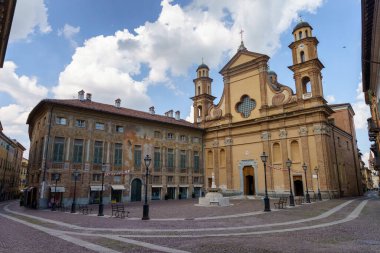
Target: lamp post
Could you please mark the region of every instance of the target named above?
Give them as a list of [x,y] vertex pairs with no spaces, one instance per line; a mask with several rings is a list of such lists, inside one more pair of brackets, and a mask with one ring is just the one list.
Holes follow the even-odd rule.
[[307,176],[306,171],[307,173],[307,167],[305,163],[302,165],[302,169],[303,168],[305,174],[306,190],[306,203],[311,203],[310,200],[310,196],[308,190],[307,180]]
[[292,162],[288,157],[288,161],[287,159],[286,164],[288,169],[289,181],[290,191],[289,202],[289,206],[295,206],[293,193],[292,189],[291,180],[291,174],[290,174]]
[[316,166],[314,170],[317,177],[318,192],[318,200],[322,201],[320,200],[322,200],[320,189],[319,182],[319,168],[317,167]]
[[73,174],[74,176],[74,193],[73,200],[71,208],[71,213],[75,213],[76,211],[76,182],[79,175],[79,173],[77,169],[76,169]]
[[57,183],[60,178],[60,174],[59,173],[55,173],[54,175],[55,185],[54,197],[54,201],[52,205],[52,211],[55,211],[56,209],[56,201],[57,187]]
[[263,152],[261,156],[260,156],[264,166],[264,173],[265,185],[265,189],[264,206],[265,206],[264,211],[266,212],[271,211],[270,206],[270,204],[267,191],[267,187],[266,170],[266,164],[268,157],[268,155]]
[[104,179],[104,175],[107,167],[106,164],[102,164],[102,169],[101,167],[102,173],[102,182],[100,194],[100,200],[98,212],[98,216],[104,216],[103,209],[104,211],[103,199],[103,195]]
[[151,157],[150,159],[149,155],[146,155],[145,159],[144,157],[144,161],[146,168],[145,186],[145,201],[143,207],[143,215],[142,220],[149,220],[149,207],[147,199],[148,184],[149,168],[151,161]]

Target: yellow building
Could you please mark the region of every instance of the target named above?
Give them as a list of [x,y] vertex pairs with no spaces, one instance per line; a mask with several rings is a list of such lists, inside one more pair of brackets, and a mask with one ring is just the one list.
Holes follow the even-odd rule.
[[[198,67],[197,76],[194,80],[195,94],[193,101],[195,124],[205,129],[204,142],[205,172],[206,182],[210,188],[213,172],[218,187],[231,194],[260,195],[264,194],[264,167],[260,157],[263,152],[269,155],[266,173],[269,195],[287,195],[291,186],[295,195],[303,195],[307,186],[310,193],[316,192],[319,186],[323,196],[328,197],[361,195],[361,182],[352,107],[348,104],[328,105],[323,95],[322,74],[323,65],[319,59],[317,50],[318,40],[313,34],[313,28],[306,22],[299,22],[293,30],[294,41],[288,46],[292,52],[292,65],[288,67],[294,74],[295,90],[278,82],[276,73],[268,70],[269,56],[247,50],[242,41],[236,53],[220,72],[224,81],[224,89],[219,102],[214,104],[215,97],[211,94],[212,82],[207,65],[203,64]],[[286,163],[287,159],[292,160],[290,182]],[[306,164],[306,174],[302,166]],[[318,176],[314,170],[318,169]]]
[[15,140],[8,138],[2,131],[3,129],[0,121],[0,184],[0,201],[8,200],[13,199],[19,196],[19,182],[20,180],[19,173],[21,169],[21,163],[23,152],[25,149],[22,145]]

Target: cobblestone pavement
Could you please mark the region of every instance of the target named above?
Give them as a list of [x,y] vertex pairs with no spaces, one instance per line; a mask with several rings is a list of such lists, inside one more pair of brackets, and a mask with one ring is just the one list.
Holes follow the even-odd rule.
[[198,207],[195,200],[161,201],[150,202],[150,221],[141,221],[142,203],[126,203],[126,209],[130,211],[130,218],[122,219],[110,217],[111,211],[110,207],[106,205],[104,217],[97,217],[97,206],[93,206],[92,215],[75,214],[46,210],[32,210],[18,206],[16,202],[5,202],[0,204],[0,252],[142,252],[307,252],[380,252],[379,226],[380,222],[380,199],[375,192],[370,192],[367,196],[359,198],[348,198],[323,201],[266,213],[262,212],[263,204],[261,200],[231,200],[232,207]]

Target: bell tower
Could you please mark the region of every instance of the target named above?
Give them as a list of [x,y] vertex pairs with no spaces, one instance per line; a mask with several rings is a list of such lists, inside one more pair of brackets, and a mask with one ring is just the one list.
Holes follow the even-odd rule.
[[191,98],[193,100],[194,114],[194,123],[199,123],[204,122],[206,117],[208,114],[208,110],[211,106],[215,97],[211,95],[211,85],[213,80],[209,76],[209,67],[202,62],[202,64],[198,66],[197,71],[196,69],[197,74],[197,78],[193,80],[195,88],[195,96]]
[[297,24],[293,30],[294,41],[288,46],[292,51],[293,66],[288,67],[294,72],[294,76],[296,87],[296,93],[298,100],[303,99],[304,100],[312,98],[321,98],[323,103],[326,103],[323,97],[323,91],[321,71],[324,67],[318,58],[317,50],[317,46],[319,42],[315,36],[314,38],[312,32],[313,28],[306,22],[302,21]]

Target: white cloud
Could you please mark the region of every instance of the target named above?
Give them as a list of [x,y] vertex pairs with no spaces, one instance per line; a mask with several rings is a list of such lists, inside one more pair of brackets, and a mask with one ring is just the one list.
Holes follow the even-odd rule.
[[[99,36],[88,39],[82,47],[77,48],[71,62],[60,75],[59,83],[53,90],[56,97],[63,98],[71,97],[82,89],[93,94],[95,100],[109,103],[118,96],[125,101],[126,106],[136,108],[148,108],[151,104],[147,92],[148,85],[165,83],[168,87],[174,88],[172,77],[187,74],[188,69],[195,64],[199,64],[202,56],[210,67],[215,68],[225,61],[225,56],[234,54],[240,43],[239,31],[242,27],[245,31],[244,42],[249,50],[263,53],[272,54],[280,47],[280,36],[291,24],[297,17],[300,11],[314,12],[322,3],[322,1],[298,1],[294,0],[282,1],[214,1],[196,0],[183,8],[169,0],[162,0],[162,10],[156,22],[147,22],[143,25],[135,29],[133,33],[127,30],[118,31],[112,36]],[[147,67],[147,73],[140,73],[143,65]],[[135,75],[139,75],[138,81]]]
[[364,95],[362,91],[362,81],[361,79],[356,90],[357,96],[356,95],[356,100],[353,104],[352,106],[355,113],[354,120],[355,125],[356,129],[366,129],[367,127],[367,120],[371,115],[370,116],[370,111],[368,105],[367,106],[364,99]]
[[192,105],[190,108],[190,115],[186,117],[186,118],[185,120],[189,122],[194,123],[194,108]]
[[78,34],[80,31],[80,27],[74,27],[68,24],[65,24],[63,28],[63,29],[58,30],[58,35],[61,36],[62,36],[67,39],[70,43],[73,48],[77,47],[77,43],[74,38],[76,34]]
[[332,95],[328,95],[326,98],[327,102],[330,103],[334,103],[336,100],[334,96]]
[[4,92],[10,95],[16,102],[25,106],[32,106],[36,104],[39,100],[47,96],[48,91],[47,88],[37,83],[37,77],[29,77],[24,75],[20,76],[16,73],[17,66],[14,62],[10,61],[5,61],[3,69],[0,69],[0,92]]
[[28,127],[26,124],[26,120],[31,110],[39,101],[47,96],[48,90],[47,88],[39,84],[37,78],[25,76],[26,75],[19,76],[16,72],[17,67],[16,64],[10,61],[5,61],[3,69],[0,69],[0,92],[3,92],[9,95],[16,102],[0,108],[1,121],[4,129],[4,133],[13,139],[15,139],[28,149],[24,154],[24,158],[28,156],[29,142],[28,131]]
[[362,157],[362,161],[366,164],[364,165],[369,168],[369,159],[370,153],[369,152],[365,152]]
[[36,33],[37,31],[40,33],[48,33],[52,30],[48,22],[48,18],[47,9],[45,5],[43,0],[18,0],[17,2],[11,30],[10,39],[12,41],[27,39],[29,35]]

